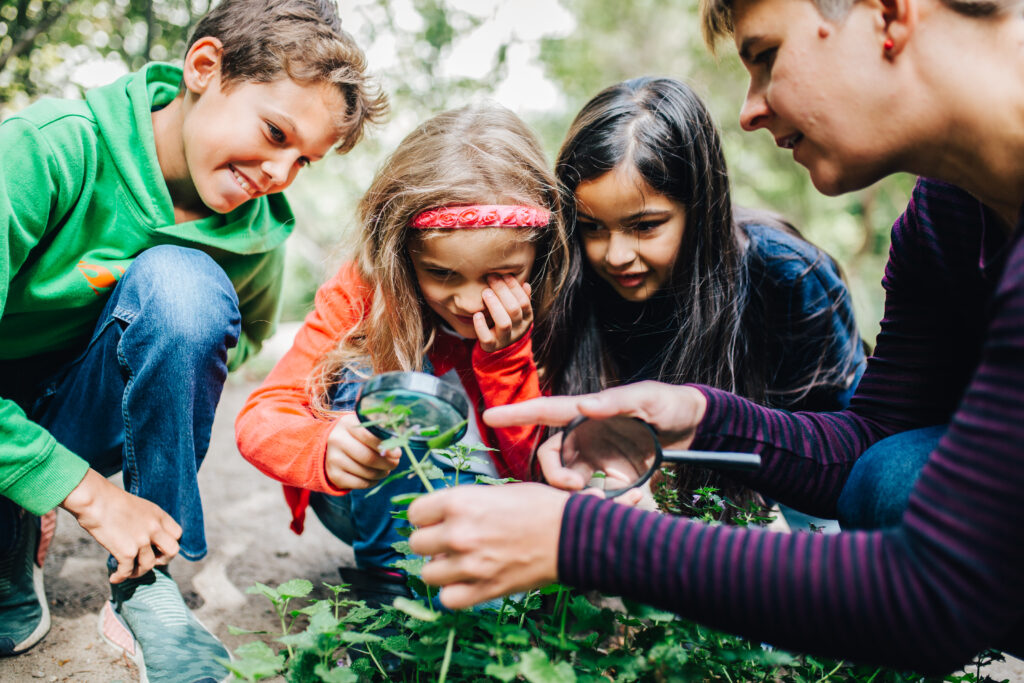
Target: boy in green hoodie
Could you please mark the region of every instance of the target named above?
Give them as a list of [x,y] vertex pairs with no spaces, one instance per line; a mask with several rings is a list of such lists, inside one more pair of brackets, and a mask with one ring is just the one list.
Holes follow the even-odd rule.
[[[207,553],[196,473],[208,447],[214,411],[228,370],[236,367],[269,336],[278,307],[284,244],[294,218],[281,194],[302,167],[334,150],[346,152],[359,140],[365,124],[381,117],[387,103],[367,79],[363,54],[342,29],[333,0],[223,0],[194,29],[182,68],[156,63],[87,94],[85,101],[43,100],[0,123],[0,432],[0,655],[19,654],[38,642],[50,627],[40,568],[53,518],[37,518],[62,505],[109,553],[113,596],[100,613],[103,636],[135,658],[144,679],[175,681],[217,680],[228,674],[213,658],[229,656],[221,643],[189,613],[164,565],[177,552],[194,561]],[[105,479],[119,470],[124,475],[125,491]]]

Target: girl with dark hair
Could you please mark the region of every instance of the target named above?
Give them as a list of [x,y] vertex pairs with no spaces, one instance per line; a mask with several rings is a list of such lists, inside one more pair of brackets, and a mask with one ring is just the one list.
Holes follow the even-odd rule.
[[[689,86],[670,78],[637,78],[607,88],[585,105],[574,121],[557,159],[556,172],[563,194],[563,216],[574,243],[569,286],[553,312],[551,333],[538,346],[540,364],[547,369],[552,394],[579,394],[650,378],[671,383],[698,382],[737,393],[766,405],[794,410],[835,410],[845,407],[865,363],[849,297],[836,264],[787,224],[768,215],[734,211],[719,136],[705,107]],[[677,471],[677,484],[684,491],[712,484],[734,499],[746,497],[746,490],[721,481],[707,471],[689,467]]]

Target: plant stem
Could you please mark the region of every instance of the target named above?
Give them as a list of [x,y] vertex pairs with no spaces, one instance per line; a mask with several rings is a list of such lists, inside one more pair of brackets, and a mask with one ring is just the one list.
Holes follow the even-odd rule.
[[[562,600],[562,609],[559,636],[560,647],[564,650],[567,646],[565,635],[566,627],[566,623],[569,601],[568,596],[568,592],[565,588],[560,588],[558,597]],[[564,599],[562,599],[563,595],[565,593]],[[557,605],[558,600],[556,600]]]
[[527,608],[532,591],[527,591],[524,597],[523,606],[523,610],[520,616],[519,627],[521,628],[523,627],[527,611],[526,606]]
[[[280,604],[274,606],[277,608],[282,632],[282,636],[286,636],[290,630],[290,628],[286,623],[287,606],[289,601],[288,598]],[[288,651],[289,661],[294,655],[294,653],[291,645],[286,645]]]
[[386,671],[385,671],[375,655],[374,656],[373,649],[368,642],[366,649],[366,653],[367,652],[378,669],[387,681],[388,675]]
[[455,632],[455,627],[453,624],[449,630],[444,656],[440,673],[438,683],[444,683],[448,672],[452,655]]
[[818,683],[822,683],[826,681],[844,665],[845,661],[840,661],[834,668],[823,677],[819,679]]
[[422,470],[422,463],[413,454],[410,446],[407,443],[402,445],[411,464],[413,470],[419,478],[428,492],[432,492],[435,490],[433,486]]

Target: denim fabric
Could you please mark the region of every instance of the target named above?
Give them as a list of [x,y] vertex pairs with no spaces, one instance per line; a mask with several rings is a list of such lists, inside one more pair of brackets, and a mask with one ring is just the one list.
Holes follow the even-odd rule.
[[[231,281],[213,259],[199,250],[166,245],[148,249],[135,259],[114,289],[84,351],[60,368],[26,359],[24,367],[37,367],[35,379],[22,373],[9,395],[18,395],[27,415],[107,477],[121,470],[126,490],[159,505],[183,527],[179,554],[194,561],[207,553],[197,473],[208,448],[214,414],[227,374],[227,351],[236,345],[240,331],[238,300]],[[0,548],[8,544],[14,530],[16,507],[4,498],[0,507]]]
[[[373,493],[374,489],[356,489],[343,496],[333,496],[313,491],[310,497],[310,506],[327,529],[344,542],[352,546],[357,566],[362,569],[385,567],[405,557],[392,548],[393,543],[405,540],[398,530],[409,526],[407,522],[393,517],[392,512],[397,510],[390,500],[394,496],[407,493],[426,492],[422,482],[414,474],[391,481]],[[363,380],[355,372],[346,369],[332,396],[332,409],[346,411],[353,411]],[[438,459],[431,462],[445,472],[447,485],[454,485],[458,473],[448,464]],[[404,452],[396,471],[406,470],[412,465]],[[462,473],[459,483],[472,483],[475,479],[474,474]],[[424,372],[433,373],[429,360],[424,360]],[[414,455],[421,459],[425,453],[413,448]],[[443,485],[438,481],[436,486]]]
[[838,502],[839,523],[843,529],[878,529],[898,525],[908,504],[910,493],[929,456],[947,430],[949,425],[940,425],[900,433],[879,441],[864,452],[858,459],[843,489]]

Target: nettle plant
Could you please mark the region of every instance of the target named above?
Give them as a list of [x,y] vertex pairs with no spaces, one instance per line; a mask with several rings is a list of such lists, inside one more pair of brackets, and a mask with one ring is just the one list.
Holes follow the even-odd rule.
[[[346,595],[348,586],[324,584],[323,597],[312,597],[315,588],[308,580],[294,579],[273,588],[258,582],[247,591],[267,597],[278,618],[278,632],[231,629],[231,633],[269,636],[279,647],[276,651],[260,639],[237,648],[234,661],[221,660],[236,678],[252,682],[279,676],[290,682],[349,683],[379,681],[525,681],[543,683],[658,681],[791,681],[795,682],[860,681],[867,683],[926,681],[915,674],[791,654],[706,628],[672,614],[637,603],[594,594],[584,594],[558,584],[503,599],[499,604],[461,612],[440,608],[434,591],[419,578],[425,559],[412,554],[406,541],[394,546],[407,557],[397,565],[408,574],[408,584],[416,599],[396,598],[393,604],[376,609]],[[755,504],[741,509],[710,488],[695,491],[692,499],[681,504],[670,482],[672,474],[669,470],[654,494],[663,509],[717,525],[723,517],[741,525],[771,521]],[[418,477],[428,492],[449,483],[428,454],[418,458],[408,444],[412,430],[402,430],[408,407],[385,403],[373,421],[401,434],[382,443],[381,449],[403,448],[412,466],[389,477]],[[435,449],[451,461],[457,472],[453,486],[487,448],[459,445]],[[988,651],[975,660],[975,671],[935,680],[973,682],[992,680],[982,676],[981,667],[1002,656]],[[401,509],[395,516],[406,518],[405,508],[419,493],[392,498]],[[477,475],[476,484],[501,485],[511,482]],[[431,430],[416,429],[417,436],[430,436]]]

